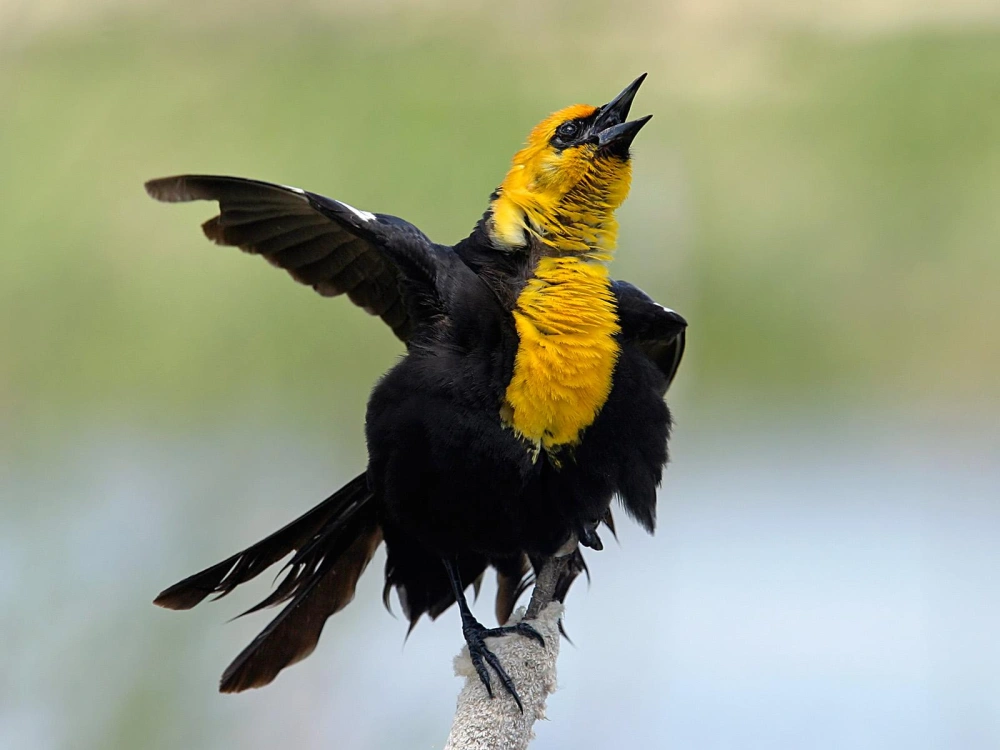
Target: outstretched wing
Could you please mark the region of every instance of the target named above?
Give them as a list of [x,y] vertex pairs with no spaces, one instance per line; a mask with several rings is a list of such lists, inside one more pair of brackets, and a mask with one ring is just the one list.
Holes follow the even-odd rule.
[[385,252],[387,244],[401,240],[432,245],[425,235],[412,225],[397,217],[358,210],[345,203],[300,189],[254,180],[225,176],[184,175],[151,180],[144,185],[150,197],[165,202],[182,202],[198,200],[218,200],[221,213],[201,225],[207,237],[220,245],[236,246],[248,253],[261,255],[273,264],[288,271],[295,280],[311,286],[324,297],[346,294],[352,302],[385,321],[402,341],[407,341],[413,329],[413,322],[401,289],[399,270]]
[[666,379],[664,391],[670,386],[684,353],[686,320],[676,312],[657,303],[634,285],[623,281],[614,281],[613,287],[618,300],[618,309],[623,338],[636,344],[661,371]]

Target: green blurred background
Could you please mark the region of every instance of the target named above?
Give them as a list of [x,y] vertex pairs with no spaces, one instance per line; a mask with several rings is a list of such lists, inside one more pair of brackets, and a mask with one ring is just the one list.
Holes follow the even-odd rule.
[[845,1],[814,9],[783,0],[505,3],[397,0],[334,3],[0,0],[0,498],[0,744],[2,748],[425,747],[442,744],[458,685],[448,670],[460,634],[452,612],[438,626],[421,625],[402,649],[403,625],[380,610],[377,560],[352,608],[329,624],[317,654],[266,690],[231,699],[212,692],[215,677],[263,621],[221,624],[255,594],[183,616],[157,611],[148,602],[162,586],[237,549],[304,510],[364,465],[363,417],[368,388],[401,351],[384,327],[343,300],[324,300],[260,261],[206,243],[197,228],[212,206],[158,206],[140,188],[145,179],[181,172],[227,173],[292,184],[411,220],[440,242],[467,234],[529,128],[548,112],[577,101],[603,103],[642,70],[650,73],[633,111],[656,115],[636,142],[633,194],[619,213],[622,229],[614,270],[689,318],[689,347],[671,399],[678,423],[657,538],[623,530],[622,545],[592,560],[595,586],[570,598],[571,647],[536,747],[986,748],[1000,745],[1000,651],[991,636],[1000,625],[1000,603],[989,578],[1000,562],[998,418],[1000,367],[1000,9],[995,2]]

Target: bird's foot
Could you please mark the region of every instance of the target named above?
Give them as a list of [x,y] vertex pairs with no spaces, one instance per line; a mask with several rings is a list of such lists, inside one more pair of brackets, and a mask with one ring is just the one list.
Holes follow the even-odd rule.
[[603,543],[596,531],[597,523],[582,525],[577,532],[577,538],[580,544],[598,551],[603,550]]
[[487,628],[474,620],[463,623],[463,632],[469,651],[471,661],[490,698],[494,697],[491,678],[487,666],[491,667],[502,685],[514,700],[522,714],[523,705],[512,680],[497,657],[485,644],[485,638],[499,637],[516,634],[531,638],[544,647],[545,641],[541,634],[529,624],[522,622],[515,625],[492,628]]

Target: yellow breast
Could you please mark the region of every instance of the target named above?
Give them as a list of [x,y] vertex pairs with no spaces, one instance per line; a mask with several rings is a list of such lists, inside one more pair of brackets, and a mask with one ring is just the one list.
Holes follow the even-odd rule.
[[512,378],[506,390],[505,420],[518,434],[546,451],[578,443],[584,430],[592,423],[607,400],[619,351],[615,336],[620,331],[615,302],[603,255],[545,257],[540,260],[534,274],[518,297],[513,315],[519,339]]

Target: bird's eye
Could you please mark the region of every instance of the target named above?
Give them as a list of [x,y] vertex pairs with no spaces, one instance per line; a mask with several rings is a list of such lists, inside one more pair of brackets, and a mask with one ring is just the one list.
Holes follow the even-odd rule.
[[568,121],[560,125],[556,132],[561,138],[566,139],[572,138],[577,135],[579,128],[578,124],[572,121]]

